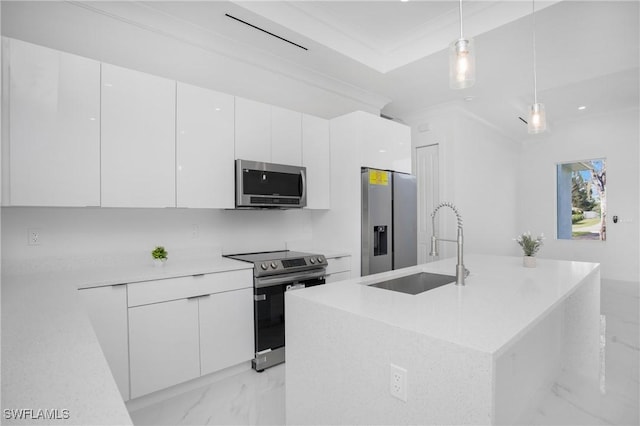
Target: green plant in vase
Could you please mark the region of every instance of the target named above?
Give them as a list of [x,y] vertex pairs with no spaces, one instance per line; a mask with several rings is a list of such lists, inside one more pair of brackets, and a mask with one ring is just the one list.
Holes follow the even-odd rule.
[[163,246],[156,246],[154,250],[151,253],[155,265],[164,265],[168,258],[168,253]]
[[515,241],[522,247],[524,255],[523,263],[525,267],[536,267],[536,262],[535,255],[543,244],[544,237],[543,233],[534,239],[531,234],[531,233],[527,231],[516,238]]

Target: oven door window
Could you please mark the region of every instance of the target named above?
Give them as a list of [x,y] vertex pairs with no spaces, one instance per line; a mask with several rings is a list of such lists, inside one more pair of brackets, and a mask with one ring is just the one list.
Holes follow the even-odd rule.
[[255,327],[255,346],[256,352],[260,352],[269,349],[273,350],[285,346],[285,323],[284,294],[288,287],[295,290],[301,286],[309,287],[326,283],[324,277],[301,281],[298,281],[266,287],[255,288],[256,301],[254,303]]
[[267,349],[275,349],[284,346],[284,297],[285,285],[277,285],[273,286],[260,288],[255,289],[255,293],[259,300],[254,303],[255,323],[255,344],[256,352],[260,352]]

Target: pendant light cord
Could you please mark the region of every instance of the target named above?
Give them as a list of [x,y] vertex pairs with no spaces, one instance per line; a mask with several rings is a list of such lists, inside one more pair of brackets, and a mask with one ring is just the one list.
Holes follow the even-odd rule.
[[533,30],[533,72],[534,94],[534,104],[537,104],[537,91],[536,60],[536,35],[535,12],[535,0],[532,0],[532,8]]
[[463,39],[463,23],[462,4],[462,0],[460,0],[459,5],[460,24],[460,39]]

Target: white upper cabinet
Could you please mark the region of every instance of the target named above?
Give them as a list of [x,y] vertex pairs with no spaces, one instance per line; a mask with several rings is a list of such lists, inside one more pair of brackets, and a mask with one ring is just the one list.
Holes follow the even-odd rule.
[[411,173],[411,132],[409,127],[405,125],[367,113],[360,112],[356,116],[359,120],[361,162],[361,166]]
[[271,162],[271,106],[266,104],[242,98],[236,96],[235,107],[235,158],[239,159],[263,162]]
[[8,99],[8,164],[4,180],[5,190],[4,204],[31,206],[98,206],[100,202],[100,62],[12,39],[5,39],[3,43],[4,57],[9,62]]
[[102,185],[102,206],[111,207],[176,207],[175,164],[175,81],[107,64],[102,64],[102,132],[101,155]]
[[302,114],[297,112],[247,99],[236,97],[235,114],[235,158],[239,159],[302,166]]
[[271,162],[281,164],[300,166],[302,165],[302,114],[294,111],[274,106],[271,106]]
[[234,96],[178,82],[177,87],[177,114],[176,159],[177,207],[208,208],[234,208]]
[[329,121],[321,118],[305,114],[302,114],[302,150],[303,158],[302,165],[306,167],[307,175],[307,208],[314,209],[330,209],[330,183],[331,179],[330,148],[330,134]]

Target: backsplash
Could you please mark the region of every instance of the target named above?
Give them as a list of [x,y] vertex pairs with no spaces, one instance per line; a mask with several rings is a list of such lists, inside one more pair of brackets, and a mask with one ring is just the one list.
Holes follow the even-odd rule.
[[[147,262],[150,258],[150,252],[157,244],[166,247],[170,258],[199,257],[212,254],[284,249],[287,241],[311,239],[311,213],[306,210],[223,210],[201,209],[139,209],[71,208],[3,207],[2,212],[2,273],[16,273],[40,270],[68,270],[84,266],[99,265],[103,266]],[[28,232],[31,228],[39,232],[39,245],[28,245]]]

